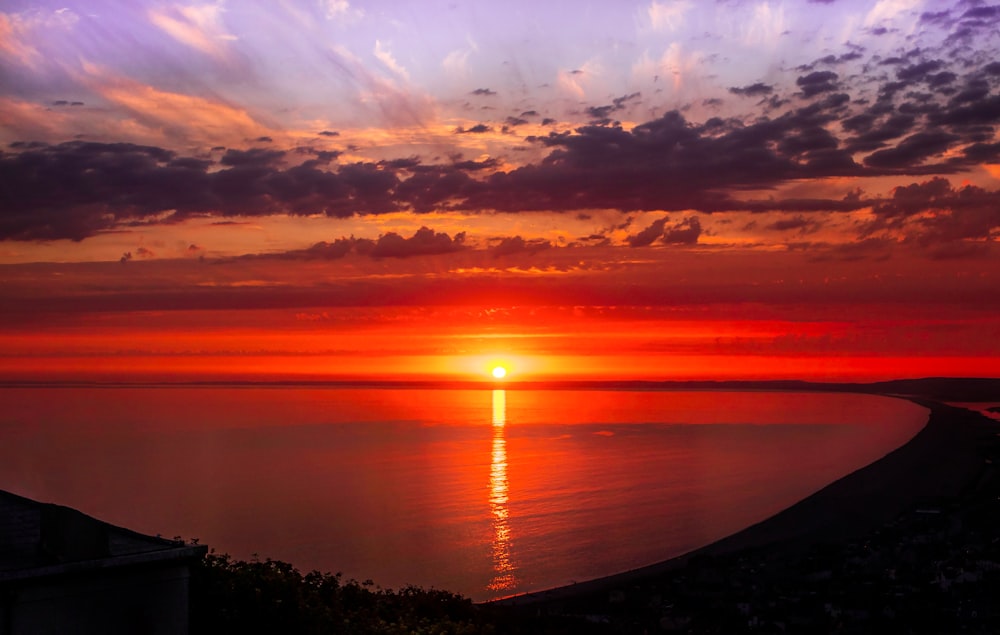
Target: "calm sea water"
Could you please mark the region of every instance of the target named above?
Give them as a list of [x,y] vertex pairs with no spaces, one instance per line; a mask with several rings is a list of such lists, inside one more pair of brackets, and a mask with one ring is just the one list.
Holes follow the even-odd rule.
[[870,396],[821,393],[425,390],[320,388],[173,388],[0,388],[0,488],[41,500],[68,505],[107,521],[147,533],[194,538],[240,558],[258,555],[290,561],[302,570],[319,569],[391,587],[414,584],[458,591],[478,600],[541,589],[625,570],[678,555],[759,521],[906,442],[926,423],[927,411],[909,402]]

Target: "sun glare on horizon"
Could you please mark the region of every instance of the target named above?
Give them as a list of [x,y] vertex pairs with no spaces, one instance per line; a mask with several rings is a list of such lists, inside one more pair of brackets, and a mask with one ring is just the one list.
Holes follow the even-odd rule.
[[507,371],[505,367],[501,366],[494,366],[491,372],[492,376],[496,379],[503,379],[507,375]]

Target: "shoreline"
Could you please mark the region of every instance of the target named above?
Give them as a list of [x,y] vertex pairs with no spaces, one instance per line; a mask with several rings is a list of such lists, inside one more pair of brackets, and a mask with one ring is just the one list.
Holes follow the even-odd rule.
[[956,500],[981,478],[985,466],[979,442],[987,435],[996,436],[995,423],[977,413],[916,395],[901,395],[867,391],[863,393],[909,400],[929,410],[928,420],[924,427],[906,443],[870,464],[844,476],[802,500],[766,519],[728,536],[679,556],[641,567],[578,583],[486,601],[484,605],[523,607],[578,599],[595,594],[604,594],[623,587],[647,584],[680,569],[695,558],[723,556],[749,552],[766,552],[770,555],[798,553],[816,544],[845,544],[864,536],[922,504],[931,506]]

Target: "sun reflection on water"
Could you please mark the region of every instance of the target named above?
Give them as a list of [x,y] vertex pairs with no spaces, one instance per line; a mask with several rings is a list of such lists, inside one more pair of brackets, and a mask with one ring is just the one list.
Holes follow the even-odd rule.
[[506,417],[506,397],[504,389],[497,389],[492,392],[492,418],[493,434],[490,476],[490,507],[492,515],[493,535],[492,547],[494,575],[487,588],[493,591],[501,591],[513,589],[515,585],[514,568],[510,551],[511,534],[509,526],[507,460],[505,433]]

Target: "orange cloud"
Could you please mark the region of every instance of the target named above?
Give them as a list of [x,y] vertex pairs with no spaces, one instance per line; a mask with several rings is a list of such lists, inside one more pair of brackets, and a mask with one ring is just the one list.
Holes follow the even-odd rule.
[[259,121],[245,109],[231,105],[218,98],[203,97],[167,91],[121,76],[113,76],[102,67],[89,63],[84,63],[86,77],[82,78],[86,85],[105,99],[128,111],[132,115],[134,122],[149,130],[161,131],[169,137],[180,138],[208,145],[245,145],[246,140],[266,136],[276,139],[285,137],[284,133]]

